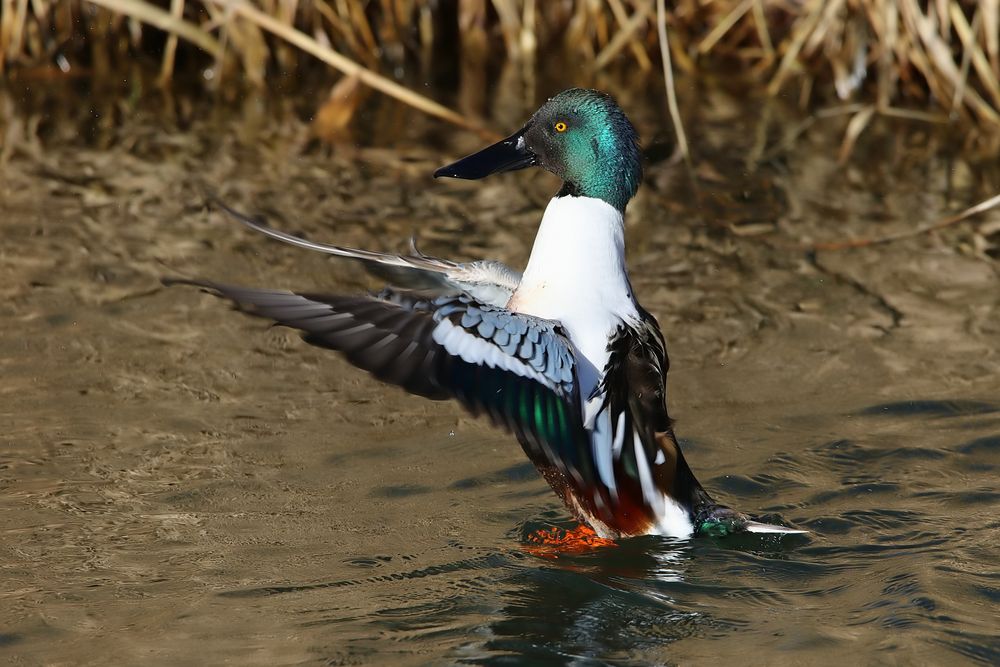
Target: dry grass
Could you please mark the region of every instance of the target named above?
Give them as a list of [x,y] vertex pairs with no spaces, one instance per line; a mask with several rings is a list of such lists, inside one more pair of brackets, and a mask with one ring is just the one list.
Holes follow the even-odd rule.
[[[455,3],[403,0],[0,0],[0,74],[61,76],[83,71],[95,77],[111,75],[115,60],[137,54],[159,60],[163,86],[182,70],[193,70],[216,88],[234,85],[263,85],[277,73],[295,72],[309,55],[344,73],[353,83],[373,88],[448,121],[489,134],[466,117],[400,85],[380,72],[413,60],[433,66],[434,58],[452,58],[482,68],[500,58],[521,64],[523,72],[535,71],[537,54],[558,52],[598,69],[620,65],[655,74],[668,43],[675,66],[689,70],[709,62],[737,68],[760,81],[773,94],[792,94],[806,108],[838,98],[858,105],[843,146],[846,152],[874,117],[885,115],[958,125],[975,138],[1000,136],[1000,0],[677,0],[666,13],[666,25],[658,24],[656,3],[644,0],[460,0]],[[344,98],[333,94],[327,104]]]

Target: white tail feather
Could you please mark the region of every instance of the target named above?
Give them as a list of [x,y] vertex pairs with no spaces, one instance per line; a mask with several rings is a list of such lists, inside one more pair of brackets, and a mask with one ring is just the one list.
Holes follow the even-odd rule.
[[772,524],[768,524],[750,521],[742,527],[746,532],[764,534],[808,534],[809,531],[791,528]]

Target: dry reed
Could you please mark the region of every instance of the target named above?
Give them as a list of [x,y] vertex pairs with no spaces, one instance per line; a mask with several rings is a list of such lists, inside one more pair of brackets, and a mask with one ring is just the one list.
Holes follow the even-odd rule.
[[676,0],[661,23],[650,0],[460,0],[453,4],[415,0],[0,0],[0,72],[8,77],[46,72],[49,77],[90,68],[102,49],[160,59],[160,79],[165,85],[180,67],[214,75],[213,86],[245,82],[262,86],[272,75],[297,71],[306,53],[344,73],[348,77],[448,121],[488,133],[466,117],[404,87],[381,73],[415,58],[433,66],[433,58],[473,59],[482,66],[499,58],[523,63],[523,71],[534,71],[536,54],[558,52],[597,69],[615,66],[633,67],[645,73],[654,70],[669,27],[669,52],[678,67],[690,69],[704,63],[738,69],[766,85],[772,94],[789,93],[807,107],[837,99],[858,104],[843,145],[846,152],[874,117],[882,115],[952,123],[975,136],[1000,136],[1000,0]]

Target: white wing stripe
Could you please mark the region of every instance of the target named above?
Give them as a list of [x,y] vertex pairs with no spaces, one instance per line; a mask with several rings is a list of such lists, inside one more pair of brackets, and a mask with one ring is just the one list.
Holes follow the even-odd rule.
[[612,447],[612,452],[615,459],[619,458],[621,452],[623,447],[625,422],[625,412],[621,412],[618,417],[614,440]]
[[608,488],[612,497],[617,501],[617,488],[613,468],[612,450],[610,434],[610,416],[606,410],[599,413],[595,421],[594,428],[590,435],[593,460],[602,483]]
[[641,439],[638,432],[633,431],[633,439],[634,451],[640,484],[644,498],[653,510],[655,516],[659,517],[662,513],[663,507],[663,500],[664,494],[656,489],[647,458],[645,454]]
[[555,389],[553,382],[518,359],[505,354],[493,343],[478,337],[445,318],[441,320],[432,332],[432,339],[444,348],[448,353],[458,357],[470,364],[485,365],[491,368],[498,368],[538,382],[549,389]]
[[656,489],[652,477],[652,473],[639,434],[634,432],[634,447],[641,487],[644,495],[653,509],[656,526],[655,530],[657,534],[680,538],[687,538],[693,534],[694,528],[689,511],[671,497]]

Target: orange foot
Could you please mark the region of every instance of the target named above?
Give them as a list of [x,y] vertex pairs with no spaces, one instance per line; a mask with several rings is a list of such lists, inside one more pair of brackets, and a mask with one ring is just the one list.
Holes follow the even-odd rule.
[[524,547],[527,552],[536,556],[553,559],[557,559],[562,554],[580,554],[598,550],[602,548],[618,546],[614,540],[600,537],[589,526],[581,525],[569,531],[558,528],[544,529],[537,530],[526,538],[529,545]]

